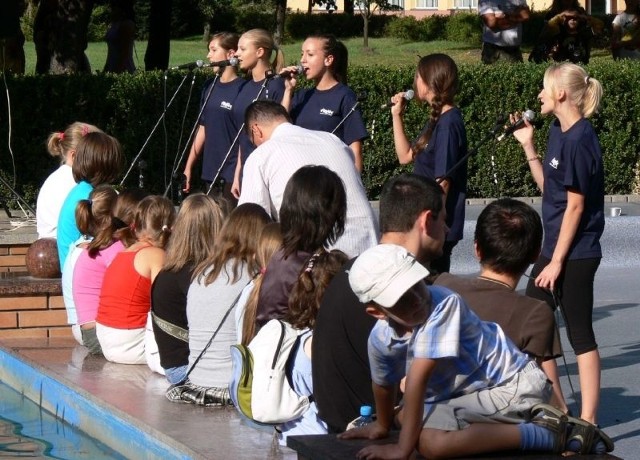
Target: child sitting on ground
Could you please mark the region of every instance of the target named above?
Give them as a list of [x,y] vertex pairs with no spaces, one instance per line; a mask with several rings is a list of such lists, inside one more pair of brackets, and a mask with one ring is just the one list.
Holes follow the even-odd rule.
[[[168,240],[175,215],[175,210],[171,201],[160,196],[148,196],[141,201],[136,211],[133,226],[137,241],[122,252],[118,253],[105,272],[96,319],[96,333],[106,360],[124,364],[143,364],[147,363],[145,340],[145,330],[151,305],[151,284],[164,264],[164,248]],[[158,356],[157,369],[161,369]]]
[[423,279],[430,273],[401,246],[382,244],[361,253],[348,274],[350,285],[368,313],[379,320],[369,336],[369,351],[377,417],[374,423],[342,433],[341,438],[364,438],[373,439],[386,437],[394,422],[395,387],[406,374],[404,403],[395,420],[402,425],[397,444],[368,446],[358,453],[359,458],[408,458],[416,449],[427,458],[451,458],[507,450],[601,453],[614,449],[611,440],[595,425],[567,415],[545,403],[550,397],[551,389],[545,375],[537,365],[509,341],[497,324],[481,321],[464,303],[458,295],[443,287],[427,287]]

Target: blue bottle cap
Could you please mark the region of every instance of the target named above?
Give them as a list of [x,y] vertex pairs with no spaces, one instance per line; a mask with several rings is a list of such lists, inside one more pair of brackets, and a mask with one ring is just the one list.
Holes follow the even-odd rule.
[[361,406],[360,411],[360,415],[364,417],[370,417],[372,414],[372,407],[367,405],[363,405],[365,406]]

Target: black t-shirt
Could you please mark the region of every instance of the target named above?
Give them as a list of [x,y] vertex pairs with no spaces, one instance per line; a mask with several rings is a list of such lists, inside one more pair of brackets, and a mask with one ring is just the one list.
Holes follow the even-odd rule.
[[367,343],[370,332],[376,322],[374,318],[366,313],[364,304],[360,303],[349,284],[348,271],[356,260],[352,258],[332,280],[325,291],[314,327],[312,347],[312,370],[314,386],[314,396],[318,409],[320,418],[327,423],[331,432],[343,432],[350,421],[359,416],[359,410],[362,405],[374,406],[371,378],[367,349]]

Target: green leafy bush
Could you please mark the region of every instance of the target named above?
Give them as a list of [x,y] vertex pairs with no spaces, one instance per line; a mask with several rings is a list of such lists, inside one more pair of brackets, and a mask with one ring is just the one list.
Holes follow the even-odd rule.
[[[34,204],[38,186],[59,163],[46,154],[45,141],[50,132],[60,130],[73,121],[79,120],[95,124],[121,140],[132,171],[124,185],[137,187],[139,171],[133,160],[142,147],[169,100],[182,81],[183,75],[174,73],[145,72],[132,75],[6,76],[11,100],[11,144],[16,166],[16,189]],[[469,162],[469,197],[529,196],[538,194],[521,149],[515,140],[508,138],[499,143],[493,140],[480,144],[495,123],[497,115],[528,108],[539,112],[538,95],[546,66],[526,63],[518,65],[464,65],[460,67],[461,90],[458,99],[465,120],[470,147],[476,150]],[[639,167],[640,109],[640,63],[631,61],[606,61],[587,65],[590,76],[601,81],[604,87],[604,97],[600,112],[591,118],[603,148],[606,177],[606,194],[631,194]],[[350,86],[358,92],[367,91],[370,97],[360,104],[371,137],[364,145],[364,167],[363,178],[371,199],[377,198],[384,182],[399,171],[412,171],[412,165],[400,167],[395,154],[390,112],[379,108],[394,92],[411,87],[415,70],[413,66],[368,66],[350,68]],[[157,193],[165,193],[175,161],[182,152],[198,112],[199,91],[206,77],[204,73],[198,73],[195,85],[186,80],[174,101],[166,110],[166,116],[140,156],[148,165],[144,172],[147,188]],[[404,118],[409,138],[417,137],[428,117],[428,109],[414,100],[409,105]],[[13,169],[7,141],[0,144],[0,172],[11,182]],[[542,127],[536,131],[535,141],[539,152],[544,153],[550,118],[545,118]],[[0,123],[0,139],[8,139],[8,123]],[[9,192],[0,185],[0,197],[12,199]],[[0,107],[0,113],[7,113],[4,101]]]
[[445,31],[444,36],[446,40],[466,43],[472,45],[481,45],[482,26],[482,22],[479,15],[475,13],[457,13],[448,17],[444,27]]

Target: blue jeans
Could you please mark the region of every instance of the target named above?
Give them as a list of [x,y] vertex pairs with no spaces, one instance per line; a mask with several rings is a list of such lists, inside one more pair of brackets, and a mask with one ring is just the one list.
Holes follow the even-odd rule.
[[165,376],[168,382],[173,385],[183,382],[186,378],[186,374],[188,370],[188,365],[184,365],[182,366],[174,367],[165,369]]

